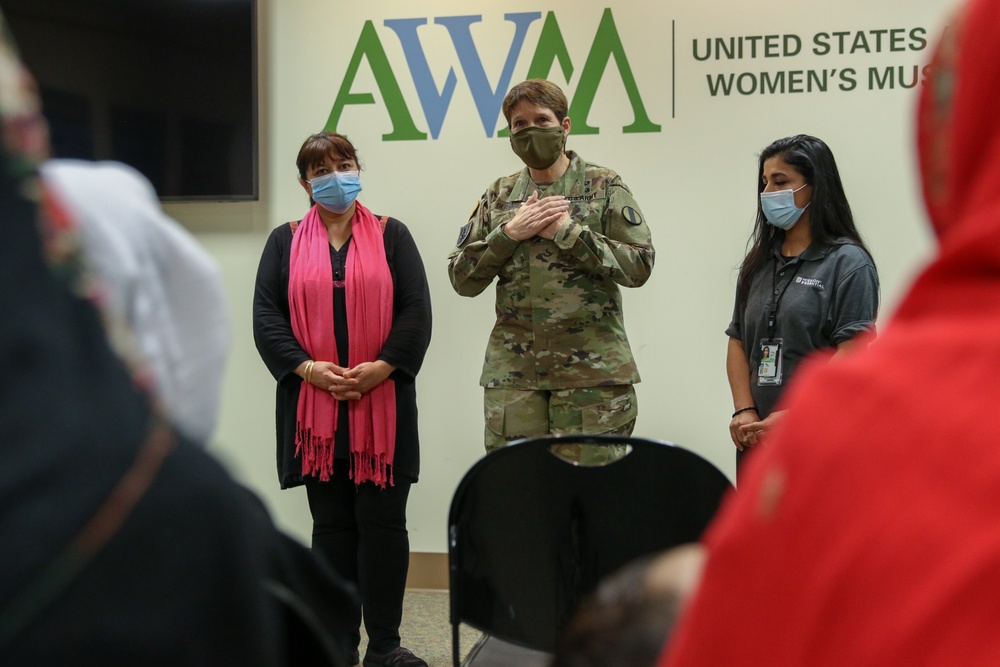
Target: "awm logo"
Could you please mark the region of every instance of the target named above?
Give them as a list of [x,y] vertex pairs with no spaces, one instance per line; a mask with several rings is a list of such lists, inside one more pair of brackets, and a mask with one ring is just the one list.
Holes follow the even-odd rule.
[[[529,27],[543,16],[541,12],[507,13],[503,19],[514,24],[515,33],[498,81],[491,85],[472,37],[471,26],[483,20],[481,15],[435,17],[434,24],[444,27],[450,37],[487,137],[492,137],[501,114],[501,107],[523,47]],[[325,128],[334,132],[347,105],[376,104],[373,92],[351,92],[362,60],[366,58],[392,124],[392,131],[382,136],[385,141],[426,140],[428,135],[417,127],[399,86],[397,77],[371,20],[365,22]],[[599,128],[587,124],[587,119],[612,55],[634,113],[634,121],[621,129],[624,133],[661,132],[661,126],[652,122],[647,114],[610,9],[606,7],[579,77],[569,110],[574,134],[599,134]],[[451,67],[440,91],[434,80],[418,32],[428,18],[386,19],[383,23],[399,40],[432,139],[438,138],[457,84],[456,71]],[[557,61],[566,81],[573,82],[574,66],[555,15],[551,10],[546,14],[526,79],[547,78]],[[495,136],[508,136],[504,128]]]

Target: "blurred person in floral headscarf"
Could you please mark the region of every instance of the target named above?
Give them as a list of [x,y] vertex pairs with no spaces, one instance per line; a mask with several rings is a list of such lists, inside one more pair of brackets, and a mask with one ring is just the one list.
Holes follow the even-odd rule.
[[925,203],[940,246],[936,257],[918,277],[875,345],[836,364],[811,363],[787,399],[788,417],[773,433],[770,447],[751,462],[739,493],[731,496],[705,540],[708,556],[701,584],[660,662],[667,667],[707,665],[994,665],[1000,655],[1000,634],[996,631],[1000,597],[1000,456],[993,419],[1000,399],[1000,160],[1000,2],[973,0],[958,13],[939,44],[918,104],[918,145]]
[[31,77],[18,60],[0,14],[0,221],[5,237],[0,250],[0,490],[0,663],[8,665],[224,665],[345,664],[347,650],[340,611],[353,605],[353,596],[301,546],[276,531],[261,503],[231,479],[221,465],[171,427],[108,343],[104,320],[95,308],[75,223],[39,179],[38,166],[47,156],[47,135]]

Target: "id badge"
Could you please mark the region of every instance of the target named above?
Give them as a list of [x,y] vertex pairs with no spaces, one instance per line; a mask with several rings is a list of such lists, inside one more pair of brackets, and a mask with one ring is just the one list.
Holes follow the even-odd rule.
[[783,348],[782,339],[762,339],[760,343],[760,360],[757,373],[759,386],[774,386],[782,384],[782,354]]

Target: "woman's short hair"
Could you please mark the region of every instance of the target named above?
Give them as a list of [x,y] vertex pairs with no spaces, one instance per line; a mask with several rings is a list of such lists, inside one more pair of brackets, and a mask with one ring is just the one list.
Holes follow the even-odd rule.
[[568,114],[568,101],[562,90],[550,81],[538,79],[524,81],[514,86],[507,94],[503,102],[502,111],[509,127],[511,114],[516,106],[524,102],[551,110],[560,123]]
[[323,131],[309,136],[303,143],[299,151],[296,161],[296,165],[301,179],[306,180],[306,175],[309,168],[322,163],[326,157],[330,157],[351,160],[358,164],[357,150],[345,135],[327,131]]

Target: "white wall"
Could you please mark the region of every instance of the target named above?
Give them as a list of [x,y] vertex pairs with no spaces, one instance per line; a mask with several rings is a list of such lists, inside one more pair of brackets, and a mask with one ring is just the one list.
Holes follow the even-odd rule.
[[[880,270],[885,318],[931,247],[917,192],[912,149],[915,89],[869,90],[868,68],[903,67],[907,77],[931,55],[909,33],[922,28],[932,44],[950,2],[838,0],[744,2],[717,0],[687,3],[622,0],[612,4],[613,16],[645,107],[660,133],[623,134],[621,128],[634,120],[622,80],[612,60],[603,77],[587,120],[600,134],[570,137],[569,146],[588,159],[617,169],[632,189],[652,229],[658,259],[651,280],[642,289],[626,292],[626,324],[642,377],[637,435],[671,440],[704,455],[732,476],[735,456],[726,431],[732,407],[724,370],[725,329],[731,313],[735,276],[753,222],[757,152],[776,138],[802,132],[820,136],[834,149],[860,229],[869,242]],[[377,213],[392,214],[408,224],[424,257],[432,292],[436,330],[418,383],[423,469],[409,506],[412,550],[445,552],[445,524],[450,497],[463,472],[482,454],[481,392],[476,384],[494,309],[490,293],[471,300],[456,296],[447,281],[445,257],[482,191],[495,178],[520,166],[505,140],[486,137],[463,69],[447,30],[434,17],[482,15],[471,31],[490,85],[496,85],[515,31],[505,12],[554,12],[575,68],[567,79],[556,66],[550,76],[573,97],[606,3],[553,0],[543,6],[520,0],[505,3],[425,2],[333,3],[321,0],[261,1],[262,200],[256,204],[170,205],[168,210],[198,233],[225,271],[236,332],[215,450],[266,497],[281,524],[307,540],[310,520],[302,491],[278,492],[274,469],[273,383],[252,346],[250,307],[256,265],[268,228],[303,214],[306,202],[295,179],[294,158],[302,139],[325,125],[366,19],[371,20],[416,126],[425,132],[429,128],[399,40],[385,19],[426,18],[418,33],[438,90],[453,67],[457,84],[437,140],[382,141],[392,125],[367,59],[349,91],[374,94],[374,105],[347,105],[337,129],[351,136],[364,161],[362,201]],[[706,75],[811,70],[831,76],[828,92],[711,96]],[[706,38],[790,34],[801,38],[802,50],[795,56],[697,61],[691,40],[704,52]],[[542,18],[530,25],[510,81],[524,79],[543,25]],[[845,46],[849,52],[861,30],[871,52],[837,53],[837,31],[849,32]],[[902,30],[904,51],[892,51],[891,32],[883,35],[881,52],[875,52],[876,30]],[[828,33],[832,54],[812,53],[816,33]],[[853,91],[837,88],[845,70],[855,70]]]

